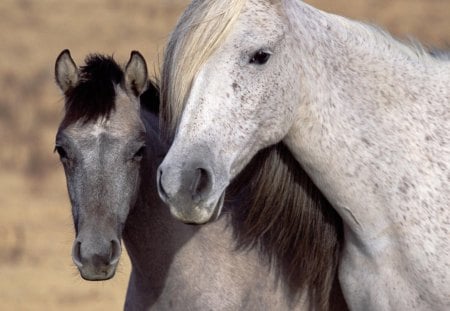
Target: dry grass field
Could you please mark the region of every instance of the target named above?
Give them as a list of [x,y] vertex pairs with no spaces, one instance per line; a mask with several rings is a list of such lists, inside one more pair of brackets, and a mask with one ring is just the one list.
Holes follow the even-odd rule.
[[[56,156],[52,153],[54,136],[62,110],[61,97],[53,81],[53,68],[55,58],[62,49],[69,47],[77,63],[81,63],[88,52],[112,53],[121,63],[126,61],[132,48],[139,50],[145,55],[151,67],[157,68],[167,36],[187,2],[182,0],[78,0],[68,1],[46,0],[1,0],[0,5],[0,310],[121,310],[123,303],[130,266],[127,257],[123,256],[119,272],[113,280],[107,282],[91,283],[81,280],[71,262],[70,254],[73,237],[72,222],[63,173]],[[379,24],[399,36],[411,35],[428,44],[444,48],[450,46],[450,0],[309,0],[313,5],[331,12]]]

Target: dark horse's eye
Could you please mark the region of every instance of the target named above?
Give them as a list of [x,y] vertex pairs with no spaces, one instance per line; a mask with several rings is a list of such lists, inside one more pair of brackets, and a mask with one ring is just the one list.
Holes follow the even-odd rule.
[[145,154],[146,146],[142,146],[142,147],[138,149],[138,151],[134,154],[133,158],[134,160],[138,160],[142,159],[143,155]]
[[250,64],[254,64],[261,65],[266,64],[269,59],[271,55],[271,53],[267,51],[262,50],[258,50],[251,58],[250,60]]
[[59,155],[61,160],[66,159],[67,159],[67,153],[63,147],[56,145],[58,146],[55,146],[54,152],[57,152]]

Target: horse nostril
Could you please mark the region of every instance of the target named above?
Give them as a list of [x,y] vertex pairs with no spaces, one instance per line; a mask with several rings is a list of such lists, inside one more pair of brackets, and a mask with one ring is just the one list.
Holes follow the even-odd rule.
[[191,188],[192,200],[196,203],[198,203],[201,199],[202,201],[202,196],[210,191],[211,187],[211,179],[210,175],[206,169],[201,168],[197,168],[195,171],[192,186],[191,184]]
[[80,268],[81,267],[83,266],[81,256],[81,242],[79,241],[75,241],[72,251],[72,258],[75,265]]
[[205,199],[211,190],[213,185],[213,180],[212,175],[208,169],[201,167],[202,163],[194,163],[184,164],[182,169],[178,168],[170,169],[169,167],[164,173],[162,167],[158,167],[157,180],[157,186],[159,195],[162,200],[170,205],[173,204],[180,206],[187,204],[196,204]]
[[161,198],[162,199],[166,202],[168,201],[168,197],[167,193],[164,188],[162,184],[162,176],[163,172],[161,168],[158,168],[157,180],[157,184],[158,192]]
[[111,243],[111,249],[110,260],[109,264],[112,265],[116,264],[119,261],[121,253],[121,248],[120,243],[116,240],[112,240]]

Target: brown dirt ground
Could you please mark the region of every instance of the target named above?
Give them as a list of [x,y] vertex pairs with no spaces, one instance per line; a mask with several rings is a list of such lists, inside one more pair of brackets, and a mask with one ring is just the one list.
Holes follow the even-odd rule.
[[[88,52],[101,52],[115,55],[116,59],[126,61],[132,49],[140,50],[146,57],[152,67],[156,68],[169,31],[187,2],[182,0],[99,0],[94,2],[86,0],[69,1],[45,0],[1,0],[0,5],[0,234],[0,310],[117,310],[122,308],[130,266],[128,259],[124,256],[118,273],[114,279],[107,282],[93,283],[82,281],[71,263],[70,254],[73,232],[63,173],[55,156],[52,152],[54,135],[62,109],[61,97],[53,82],[53,67],[56,56],[63,48],[70,48],[76,62],[80,63]],[[347,1],[325,0],[309,0],[311,4],[330,12],[379,24],[399,36],[412,35],[427,44],[450,48],[450,0],[357,0]]]

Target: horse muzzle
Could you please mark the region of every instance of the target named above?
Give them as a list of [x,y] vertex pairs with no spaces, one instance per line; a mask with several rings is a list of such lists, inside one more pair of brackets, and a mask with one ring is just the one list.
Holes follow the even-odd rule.
[[211,168],[205,163],[199,160],[186,163],[183,167],[167,165],[163,162],[158,170],[157,179],[158,192],[162,200],[169,205],[171,213],[177,219],[185,223],[192,224],[203,224],[217,219],[220,214],[223,205],[226,187],[222,187],[221,182],[217,180],[216,176]]
[[177,206],[173,205],[169,203],[170,211],[173,216],[184,223],[194,225],[199,225],[214,221],[220,216],[224,201],[225,193],[224,191],[219,199],[215,201],[208,205],[203,205],[201,204],[193,206],[188,206],[184,204]]
[[74,243],[72,253],[72,258],[79,271],[82,278],[89,281],[99,281],[111,279],[114,275],[121,255],[121,245],[119,240],[115,239],[108,242],[101,243],[89,241],[82,241],[78,239]]

